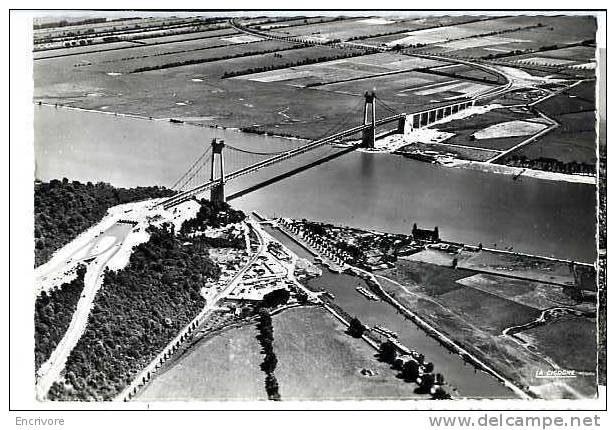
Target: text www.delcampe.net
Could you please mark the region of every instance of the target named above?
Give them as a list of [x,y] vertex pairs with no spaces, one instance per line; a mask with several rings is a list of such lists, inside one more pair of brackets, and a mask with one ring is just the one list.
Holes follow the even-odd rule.
[[429,423],[431,427],[488,427],[538,428],[545,429],[555,427],[587,428],[594,427],[600,427],[600,418],[598,415],[588,416],[524,416],[520,415],[488,414],[484,414],[479,416],[429,416]]

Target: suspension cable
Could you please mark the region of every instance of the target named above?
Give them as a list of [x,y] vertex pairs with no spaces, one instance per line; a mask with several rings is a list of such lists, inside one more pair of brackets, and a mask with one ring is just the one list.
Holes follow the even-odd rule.
[[379,97],[377,96],[374,97],[380,102],[380,103],[384,108],[392,113],[396,114],[400,114],[401,113],[392,108]]
[[278,155],[289,151],[289,149],[285,149],[280,151],[272,152],[264,152],[252,151],[244,149],[241,149],[228,144],[226,144],[226,148],[228,148],[235,151],[248,154],[257,155]]
[[179,188],[179,190],[183,190],[184,187],[188,184],[189,184],[192,179],[198,174],[202,171],[203,167],[207,165],[208,161],[207,159],[203,161],[200,167],[193,172]]
[[[179,179],[175,181],[171,188],[174,189],[181,183],[178,189],[181,191],[188,184],[200,173],[208,161],[205,157],[210,153],[212,147],[208,147]],[[357,104],[351,108],[343,118],[335,123],[319,137],[312,141],[318,141],[340,130],[349,123],[351,116],[362,110],[361,109],[363,100],[359,100]],[[274,156],[280,155],[293,149],[286,149],[279,151],[270,152],[252,151],[245,149],[238,148],[234,146],[227,144],[226,147],[235,152],[253,155]],[[202,162],[200,166],[196,168],[200,162]],[[391,108],[387,107],[390,110],[395,113]]]
[[192,170],[208,153],[211,149],[211,147],[208,147],[201,155],[197,160],[193,162],[193,163],[185,173],[171,185],[170,189],[175,189],[178,185],[181,182],[190,174]]
[[341,120],[336,123],[315,140],[320,140],[330,135],[334,132],[339,130],[348,123],[348,121],[352,115],[357,113],[358,110],[361,110],[362,100],[359,100],[357,104],[349,110],[345,116]]

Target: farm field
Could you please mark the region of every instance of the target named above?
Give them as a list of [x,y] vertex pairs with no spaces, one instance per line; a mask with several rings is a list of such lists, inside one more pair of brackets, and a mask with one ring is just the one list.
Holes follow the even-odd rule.
[[541,52],[541,56],[551,58],[569,59],[570,60],[580,62],[590,62],[596,60],[595,55],[595,47],[589,46],[572,46],[574,47],[569,47],[552,50],[545,51]]
[[41,52],[33,53],[35,60],[47,60],[68,58],[69,63],[74,57],[84,62],[90,62],[94,63],[110,61],[169,52],[180,51],[187,49],[205,48],[225,44],[231,44],[234,37],[238,37],[240,34],[231,29],[212,30],[179,35],[153,38],[139,44],[128,42],[112,42],[104,44]]
[[366,89],[377,88],[379,97],[386,100],[389,105],[396,109],[396,104],[403,105],[410,103],[422,106],[419,108],[400,110],[409,113],[423,110],[433,105],[441,104],[448,101],[467,97],[488,90],[490,86],[469,81],[415,71],[411,71],[382,76],[361,78],[350,81],[321,85],[316,88],[320,91],[332,91],[338,93],[362,96]]
[[258,368],[262,360],[259,343],[255,337],[258,333],[254,325],[250,325],[230,330],[200,342],[191,351],[181,358],[168,370],[155,376],[149,384],[138,395],[137,399],[141,401],[222,400],[267,400],[264,385],[265,374]]
[[438,265],[416,261],[405,260],[398,261],[394,268],[388,270],[388,275],[400,280],[405,285],[417,287],[426,294],[433,297],[442,295],[446,293],[464,288],[465,287],[456,281],[474,275],[475,272],[463,269],[455,269]]
[[[279,362],[275,374],[280,386],[280,393],[283,400],[304,400],[381,399],[397,399],[428,398],[428,396],[414,393],[415,384],[407,383],[396,377],[397,372],[388,365],[377,360],[375,351],[362,340],[353,338],[345,333],[343,326],[322,308],[299,308],[286,311],[273,318],[274,336],[274,349]],[[375,376],[365,376],[360,373],[363,368],[375,371]],[[303,372],[297,372],[300,367]]]
[[[572,44],[594,39],[596,30],[596,24],[593,17],[549,16],[543,16],[527,17],[508,17],[498,20],[479,23],[484,25],[483,34],[493,31],[501,31],[506,29],[517,30],[497,35],[482,36],[461,40],[438,43],[430,48],[430,52],[446,53],[455,51],[455,54],[462,57],[477,58],[485,57],[491,54],[509,53],[517,50],[524,51],[535,51],[550,46]],[[473,34],[467,31],[457,33],[467,37]],[[486,23],[497,23],[500,25],[487,28]],[[470,27],[474,24],[469,24],[463,27]]]
[[531,136],[547,128],[549,124],[545,121],[535,120],[537,121],[525,121],[517,120],[515,121],[509,121],[493,125],[477,131],[472,135],[475,139],[480,140],[494,139],[514,137],[525,136]]
[[453,144],[441,143],[435,143],[415,142],[404,146],[399,149],[400,153],[416,151],[424,152],[429,151],[436,153],[440,155],[465,160],[480,161],[484,162],[500,154],[501,152],[482,148],[464,147]]
[[300,46],[285,42],[270,40],[264,40],[251,43],[235,43],[229,42],[215,45],[206,50],[183,52],[177,52],[173,55],[147,57],[145,61],[141,58],[137,58],[134,60],[125,60],[120,63],[122,70],[128,73],[138,73],[144,68],[152,70],[172,66],[177,67],[183,63],[198,62],[204,63],[216,59],[221,59],[229,57],[248,55],[259,55],[265,52],[282,52],[288,49],[302,49]]
[[444,305],[455,313],[462,316],[468,322],[479,327],[486,332],[491,334],[497,336],[506,328],[511,326],[523,324],[533,320],[540,315],[540,311],[530,307],[508,299],[481,291],[472,287],[468,287],[455,290],[453,290],[439,297],[439,302]]
[[427,249],[405,256],[399,256],[398,259],[401,260],[405,260],[417,262],[429,263],[434,265],[438,265],[447,267],[451,267],[453,262],[454,256],[452,253],[450,253],[435,249]]
[[[498,44],[505,44],[518,41],[517,30],[522,27],[535,26],[540,22],[539,18],[526,16],[524,17],[497,17],[439,28],[433,28],[411,32],[406,36],[386,42],[389,46],[399,45],[420,47],[424,51],[436,52],[433,49],[441,53],[448,52],[468,47],[487,46]],[[494,37],[493,32],[505,32],[503,36]]]
[[294,36],[309,37],[319,40],[330,40],[334,39],[349,40],[363,39],[367,40],[370,36],[386,34],[395,32],[414,31],[437,25],[444,26],[462,22],[472,21],[477,19],[477,17],[459,16],[453,17],[437,17],[429,19],[421,18],[416,19],[384,18],[373,18],[367,17],[351,18],[334,23],[313,24],[308,26],[298,27],[289,30],[281,29],[281,33]]
[[[168,34],[140,40],[140,44],[125,42],[115,42],[41,52],[36,55],[69,55],[34,61],[35,101],[111,112],[135,114],[155,119],[190,118],[203,125],[249,129],[254,131],[314,139],[342,125],[350,126],[359,123],[364,92],[375,88],[380,99],[397,112],[414,112],[449,101],[471,96],[491,88],[486,73],[463,66],[450,66],[449,62],[423,59],[395,53],[368,54],[362,46],[346,45],[345,49],[323,46],[301,47],[289,42],[265,40],[238,32],[225,20],[217,20],[186,34]],[[545,21],[545,26],[532,31],[548,30],[552,24],[569,22],[561,17],[477,17],[384,18],[366,17],[342,18],[332,17],[298,17],[241,19],[244,25],[290,35],[304,37],[351,39],[359,44],[373,44],[383,34],[397,32],[396,38],[419,37],[427,40],[437,34],[447,39],[532,25]],[[492,145],[488,139],[471,146],[493,150],[503,150],[509,143],[502,137]],[[483,160],[488,155],[486,151],[458,148],[456,154],[473,152],[471,159]],[[441,68],[442,72],[455,73],[455,77],[416,72],[416,68]],[[522,38],[516,32],[488,36],[484,38]],[[583,21],[581,35],[593,28],[594,21],[578,18]],[[379,108],[376,117],[388,115],[389,111]],[[439,41],[443,49],[449,44],[462,41]],[[481,38],[464,39],[476,45]],[[133,28],[137,22],[118,23]],[[458,145],[456,139],[445,143]]]
[[[249,27],[260,30],[279,30],[279,29],[316,24],[321,24],[338,21],[345,19],[344,17],[326,16],[301,16],[299,17],[290,17],[282,18],[270,17],[262,22],[257,22],[249,23]],[[245,22],[244,18],[242,21]]]
[[78,34],[68,31],[66,35],[57,38],[45,39],[35,45],[34,50],[41,52],[52,52],[59,49],[70,51],[79,47],[94,46],[102,46],[122,40],[133,43],[142,44],[152,39],[166,37],[181,36],[201,31],[225,29],[231,28],[227,22],[216,22],[212,23],[207,21],[193,19],[185,22],[174,24],[165,23],[164,25],[146,26],[136,29],[114,29],[110,31],[96,32]]
[[[472,276],[458,280],[457,282],[465,286],[524,305],[528,307],[540,310],[558,306],[570,306],[574,307],[578,304],[569,297],[560,287],[535,281],[510,278],[502,276],[489,274],[477,274]],[[580,308],[588,308],[587,304],[582,304]],[[592,304],[588,305],[592,308]]]
[[[535,374],[536,369],[552,369],[552,361],[562,362],[567,355],[577,356],[583,354],[581,350],[572,353],[571,349],[578,349],[577,342],[561,342],[559,335],[567,329],[555,325],[553,333],[547,325],[544,332],[536,336],[552,336],[552,340],[538,351],[509,336],[502,336],[502,330],[513,325],[524,324],[534,320],[540,313],[540,307],[559,294],[554,288],[541,283],[520,281],[505,277],[492,275],[488,278],[468,270],[461,271],[463,275],[458,277],[451,274],[434,275],[437,271],[456,272],[456,269],[422,263],[398,260],[395,268],[382,271],[381,275],[398,282],[401,286],[388,282],[381,282],[382,286],[399,301],[452,338],[507,377],[543,396],[573,397],[574,395],[593,396],[595,391],[594,374],[580,376],[573,381],[559,381],[537,378]],[[582,324],[574,333],[585,351],[593,351],[594,336],[592,331],[585,331]],[[593,355],[584,357],[584,366],[592,365]],[[529,338],[524,334],[520,334],[525,339]]]
[[579,45],[574,46],[564,47],[556,49],[541,50],[537,52],[532,53],[506,57],[506,61],[513,64],[541,66],[546,67],[553,67],[560,70],[566,71],[567,69],[572,71],[577,70],[592,70],[596,69],[595,50],[594,46]]
[[595,128],[596,116],[594,108],[595,101],[594,92],[595,82],[584,82],[558,95],[536,105],[540,110],[559,122],[560,126],[536,141],[513,152],[503,162],[507,164],[517,157],[524,157],[530,160],[547,159],[554,159],[564,163],[574,162],[594,165],[596,161],[596,135]]
[[[445,63],[437,61],[388,53],[381,53],[324,62],[317,64],[293,67],[282,70],[276,70],[241,76],[236,79],[245,79],[260,82],[274,82],[283,81],[289,85],[314,87],[336,83],[342,81],[348,81],[368,78],[375,75],[412,70]],[[395,79],[396,75],[389,78]]]
[[427,72],[436,74],[438,73],[448,75],[455,78],[459,78],[484,83],[502,85],[506,83],[501,75],[486,70],[474,68],[467,65],[459,64],[454,64],[443,66],[431,67]]
[[[595,148],[596,144],[596,134],[594,130],[582,130],[575,132],[567,132],[557,129],[536,141],[521,149],[511,153],[509,160],[517,156],[521,156],[531,160],[536,160],[544,158],[555,159],[564,163],[576,162],[591,165],[595,164],[596,156]],[[594,120],[594,115],[582,115],[589,121],[588,126],[591,127]]]
[[[64,48],[65,41],[69,41],[70,47],[66,52],[90,45],[106,45],[114,42],[110,39],[105,41],[104,37],[121,37],[133,41],[137,40],[141,43],[148,43],[141,40],[158,39],[157,43],[182,39],[188,35],[203,32],[220,30],[225,32],[238,33],[231,26],[226,18],[184,18],[164,17],[162,18],[150,18],[118,20],[66,27],[39,29],[34,31],[35,50],[47,50],[57,48]],[[244,18],[244,23],[258,28],[264,25],[272,26],[281,25],[288,27],[332,20],[336,18],[318,17],[299,17],[290,19],[285,17],[259,17],[255,18]]]
[[[282,65],[305,59],[337,54],[339,52],[326,47],[309,47],[276,53],[256,55],[132,74],[120,71],[121,64],[126,63],[125,70],[137,65],[158,64],[173,60],[173,55],[103,63],[106,57],[103,53],[36,61],[34,65],[35,100],[97,110],[136,114],[156,118],[182,117],[205,118],[199,123],[229,127],[249,127],[260,126],[264,131],[309,138],[318,137],[346,118],[357,108],[357,122],[361,114],[358,107],[363,101],[363,92],[380,83],[396,86],[405,75],[397,76],[396,85],[385,79],[353,83],[356,94],[344,94],[293,87],[284,81],[272,82],[258,82],[245,79],[221,79],[225,72],[254,69],[267,65]],[[436,93],[423,97],[403,97],[392,101],[390,93],[384,87],[379,96],[400,112],[418,110],[417,105],[428,102],[440,102],[441,98]],[[338,66],[335,72],[349,77],[359,68],[371,68],[375,70],[381,61],[366,55],[366,64],[357,64],[365,56],[353,58],[345,67]],[[416,59],[390,54],[377,54],[388,56],[386,68],[394,70],[406,67]],[[272,46],[286,43],[269,41],[232,45],[228,49],[250,52],[263,45]],[[182,54],[191,59],[211,55],[217,48]],[[78,61],[89,61],[91,66],[73,67]],[[442,77],[434,77],[435,82],[443,81]],[[388,112],[378,111],[376,115],[386,115]],[[288,104],[291,99],[302,103]],[[325,112],[321,107],[325,105],[330,106]],[[121,59],[129,50],[120,53]],[[131,49],[131,55],[137,52]]]
[[591,318],[572,316],[564,316],[553,322],[521,332],[517,335],[529,342],[536,350],[549,355],[555,362],[563,368],[586,372],[596,372],[596,320]]
[[492,150],[492,154],[483,152],[477,154],[459,149],[461,158],[480,161],[484,161],[497,154],[514,146],[530,136],[546,128],[550,123],[530,112],[527,108],[493,108],[486,112],[436,125],[430,128],[445,132],[454,134],[442,143],[453,145],[459,145],[474,148]]
[[574,279],[567,262],[555,261],[525,256],[521,256],[510,253],[501,253],[486,251],[471,251],[463,250],[459,253],[458,262],[458,267],[485,272],[497,275],[507,275],[530,279],[542,282],[552,282],[567,285],[573,285]]

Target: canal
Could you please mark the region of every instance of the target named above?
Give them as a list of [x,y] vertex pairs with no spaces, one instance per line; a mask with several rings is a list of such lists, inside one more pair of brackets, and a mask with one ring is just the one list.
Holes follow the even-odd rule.
[[[357,287],[367,287],[363,279],[347,274],[336,274],[323,267],[323,275],[309,280],[306,286],[315,291],[328,291],[334,294],[336,304],[343,308],[350,315],[355,316],[364,324],[369,326],[380,325],[392,330],[398,334],[398,338],[404,345],[425,355],[427,361],[434,363],[435,373],[442,373],[450,384],[457,389],[457,394],[462,397],[477,398],[516,398],[515,394],[493,377],[480,371],[476,371],[472,365],[466,363],[457,355],[450,352],[434,339],[428,336],[413,323],[402,315],[392,306],[382,301],[373,301],[369,300],[357,291]],[[313,256],[295,242],[277,229],[264,225],[265,230],[299,256],[314,262]]]

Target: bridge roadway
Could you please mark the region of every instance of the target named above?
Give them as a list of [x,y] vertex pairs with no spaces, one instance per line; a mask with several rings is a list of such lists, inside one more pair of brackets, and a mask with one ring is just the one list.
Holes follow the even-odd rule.
[[[225,176],[225,182],[270,166],[296,156],[302,154],[340,138],[351,136],[371,127],[371,124],[365,125],[364,124],[348,129],[309,143],[296,149],[290,150],[281,154],[253,164],[237,170]],[[168,209],[182,203],[201,193],[208,191],[221,182],[221,179],[216,179],[175,195],[160,203],[166,209]],[[375,126],[383,125],[406,117],[406,114],[403,113],[379,119],[375,122]]]

